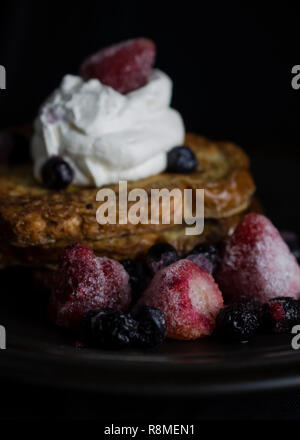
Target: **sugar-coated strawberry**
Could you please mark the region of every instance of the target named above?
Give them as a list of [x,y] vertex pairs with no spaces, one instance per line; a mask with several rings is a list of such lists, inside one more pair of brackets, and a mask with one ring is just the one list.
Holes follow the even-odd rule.
[[83,63],[80,69],[81,76],[86,80],[93,78],[99,79],[102,83],[111,87],[117,91],[124,94],[137,89],[143,86],[147,83],[155,58],[156,50],[154,42],[148,39],[142,38],[129,40],[103,49],[87,58]]
[[119,262],[103,257],[96,257],[91,249],[78,243],[74,243],[66,248],[60,260],[59,266],[55,276],[49,306],[49,314],[53,322],[60,326],[68,328],[77,328],[82,318],[88,311],[92,309],[113,308],[120,311],[127,311],[131,300],[131,296],[129,282],[129,276],[123,267]]
[[211,275],[188,260],[182,259],[159,271],[154,277],[150,285],[144,293],[140,301],[141,304],[160,309],[165,315],[167,326],[166,336],[174,339],[191,340],[206,336],[211,334],[215,327],[216,316],[223,305],[222,295],[217,285]]
[[221,290],[226,300],[231,300],[241,295],[249,296],[263,303],[274,297],[283,296],[299,298],[300,294],[300,268],[295,258],[282,238],[279,232],[270,221],[265,216],[255,213],[250,213],[243,220],[227,243],[223,254],[221,263],[216,274],[216,278],[219,284]]

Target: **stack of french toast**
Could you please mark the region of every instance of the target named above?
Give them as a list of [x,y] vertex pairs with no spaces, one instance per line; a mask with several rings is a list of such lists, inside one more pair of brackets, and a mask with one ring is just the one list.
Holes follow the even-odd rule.
[[[204,189],[204,232],[200,235],[185,235],[186,224],[175,224],[171,214],[171,224],[99,224],[96,220],[96,213],[100,202],[95,201],[98,188],[72,186],[65,190],[57,192],[49,190],[32,177],[32,165],[2,166],[0,173],[0,263],[1,267],[16,265],[26,266],[34,268],[55,268],[62,251],[67,244],[78,241],[92,248],[96,254],[120,260],[128,258],[142,257],[153,244],[159,242],[167,242],[173,245],[182,256],[188,253],[195,245],[205,242],[219,242],[231,235],[246,212],[261,210],[254,197],[255,187],[249,168],[248,156],[237,146],[231,142],[212,141],[194,134],[187,134],[185,144],[193,150],[198,160],[198,169],[193,174],[182,174],[162,173],[134,182],[128,182],[128,191],[137,188],[143,188],[149,195],[152,189],[166,188],[170,190],[178,188],[182,191],[186,189]],[[118,194],[118,185],[110,185],[112,189]]]

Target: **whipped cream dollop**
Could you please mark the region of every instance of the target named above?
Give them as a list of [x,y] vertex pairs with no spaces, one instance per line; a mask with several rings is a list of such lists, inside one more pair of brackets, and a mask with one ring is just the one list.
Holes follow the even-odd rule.
[[34,174],[39,180],[42,166],[49,157],[56,155],[63,157],[74,170],[74,184],[100,186],[119,182],[121,180],[136,180],[162,172],[166,167],[166,153],[175,146],[182,144],[185,133],[183,121],[179,113],[170,107],[172,92],[172,80],[164,73],[156,69],[151,72],[149,82],[141,88],[124,95],[105,85],[95,78],[85,82],[80,76],[66,75],[63,79],[61,85],[43,104],[34,125],[35,131],[32,141],[32,154],[34,161]]

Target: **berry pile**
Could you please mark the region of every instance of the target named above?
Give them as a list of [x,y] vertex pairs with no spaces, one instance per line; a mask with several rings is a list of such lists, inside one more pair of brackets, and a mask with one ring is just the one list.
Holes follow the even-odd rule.
[[294,325],[300,324],[300,303],[293,298],[283,297],[278,297],[271,300],[263,306],[262,313],[263,325],[265,329],[274,333],[289,333]]
[[84,316],[81,322],[81,332],[84,343],[89,346],[98,347],[109,349],[116,349],[133,346],[131,347],[149,348],[154,347],[162,343],[165,337],[166,329],[166,323],[164,315],[160,310],[149,307],[138,307],[130,314],[124,314],[110,308],[91,310]]
[[218,315],[216,323],[216,334],[223,339],[234,341],[247,341],[257,334],[259,330],[277,334],[282,333],[289,333],[294,325],[300,324],[300,301],[290,297],[276,297],[262,305],[252,299],[243,298],[223,308]]
[[[120,263],[103,257],[96,257],[91,249],[77,243],[68,246],[64,251],[55,278],[49,308],[51,319],[58,325],[76,330],[80,327],[85,345],[108,348],[137,347],[153,347],[162,343],[165,337],[182,340],[192,340],[214,334],[224,340],[245,342],[251,339],[260,331],[279,333],[289,333],[293,326],[300,323],[300,270],[295,257],[271,222],[259,214],[247,215],[227,243],[221,256],[218,246],[210,244],[197,245],[186,258],[180,258],[175,248],[167,243],[157,243],[149,249],[145,261],[124,260]],[[212,275],[216,276],[222,291],[217,284]],[[228,303],[224,306],[222,293]]]

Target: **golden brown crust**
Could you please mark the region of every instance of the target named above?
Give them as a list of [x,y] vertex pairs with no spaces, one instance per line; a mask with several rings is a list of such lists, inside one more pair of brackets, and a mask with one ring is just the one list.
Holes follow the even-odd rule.
[[[97,241],[93,241],[85,240],[84,243],[93,249],[98,256],[105,256],[119,260],[130,258],[143,257],[151,245],[163,241],[170,243],[176,248],[180,255],[184,255],[191,251],[197,244],[205,242],[217,242],[225,239],[231,235],[247,211],[263,212],[260,204],[255,198],[246,212],[242,212],[231,217],[227,217],[223,219],[206,219],[203,233],[199,236],[191,236],[185,235],[184,226],[178,225],[165,230],[140,234],[130,234],[122,236],[109,238],[104,237]],[[33,267],[43,267],[54,268],[64,248],[70,241],[66,239],[48,245],[40,246],[19,247],[3,241],[0,244],[0,266],[17,265],[23,265]]]
[[[122,240],[127,243],[128,235],[137,236],[160,236],[164,230],[170,229],[170,225],[131,225],[99,225],[96,221],[95,215],[100,202],[95,202],[98,189],[90,188],[70,187],[68,191],[54,192],[49,191],[33,179],[31,166],[25,166],[12,169],[5,168],[1,169],[0,184],[0,237],[4,243],[12,244],[17,247],[27,247],[50,248],[59,244],[76,240],[88,243],[95,247],[97,243],[119,243],[116,247],[120,248]],[[220,219],[234,216],[248,207],[255,188],[249,169],[249,162],[245,153],[237,146],[228,142],[214,142],[198,135],[188,134],[186,138],[186,144],[192,148],[198,157],[199,165],[197,171],[191,174],[176,174],[164,173],[134,182],[128,183],[128,191],[134,188],[144,188],[149,195],[152,188],[166,188],[170,190],[177,188],[181,190],[188,188],[196,189],[201,188],[205,189],[205,219]],[[118,193],[118,185],[113,185],[109,187]]]
[[[95,241],[84,240],[83,243],[92,248],[98,256],[105,256],[119,260],[129,258],[135,258],[139,256],[143,256],[150,247],[157,242],[165,241],[171,244],[183,255],[191,250],[197,244],[206,241],[217,241],[225,238],[236,226],[241,218],[241,213],[232,217],[216,220],[206,220],[204,233],[199,236],[191,236],[185,235],[184,225],[177,225],[165,230],[140,234],[131,234],[122,236],[118,236]],[[27,265],[36,267],[56,265],[58,259],[64,248],[70,241],[66,239],[51,244],[36,246],[22,247],[16,246],[3,242],[0,245],[0,265],[4,266],[11,265]]]

